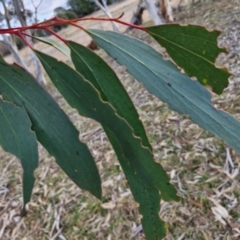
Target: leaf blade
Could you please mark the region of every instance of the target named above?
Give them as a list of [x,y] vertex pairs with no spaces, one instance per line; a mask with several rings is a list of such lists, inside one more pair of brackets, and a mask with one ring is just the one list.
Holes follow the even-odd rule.
[[209,32],[205,27],[199,26],[190,25],[186,26],[182,26],[178,24],[169,24],[163,25],[144,28],[161,46],[165,48],[173,60],[180,68],[184,69],[185,73],[192,77],[196,77],[199,82],[205,86],[211,86],[214,93],[221,94],[224,88],[228,87],[228,79],[231,75],[226,69],[222,68],[215,68],[215,61],[218,55],[223,52],[227,52],[223,49],[220,49],[217,45],[217,39],[221,32],[216,30]]
[[14,102],[17,106],[23,106],[26,110],[32,122],[32,128],[35,132],[38,140],[47,150],[51,155],[55,157],[57,163],[77,186],[90,192],[99,199],[101,198],[101,186],[100,177],[95,163],[91,154],[86,145],[80,142],[78,138],[79,134],[77,130],[63,111],[53,99],[35,80],[32,76],[17,66],[6,64],[2,58],[0,58],[0,69],[1,73],[0,82],[0,90],[4,99]]
[[31,37],[46,44],[53,47],[62,53],[70,59],[71,58],[70,55],[70,49],[66,46],[67,45],[59,41],[57,41],[49,37],[39,37],[33,36]]
[[[117,114],[125,119],[133,129],[135,135],[140,137],[143,141],[143,145],[147,147],[151,150],[151,146],[147,138],[142,124],[139,119],[139,117],[129,97],[115,73],[99,56],[87,48],[76,43],[72,42],[67,42],[71,50],[71,57],[77,71],[81,73],[85,79],[88,79],[101,94],[102,98],[110,102],[115,109]],[[156,189],[145,186],[143,184],[134,174],[134,170],[126,164],[126,160],[122,155],[121,145],[115,137],[108,129],[106,125],[104,129],[118,157],[118,159],[123,169],[125,175],[128,180],[130,188],[136,201],[140,204],[139,212],[143,217],[142,222],[145,235],[147,239],[162,239],[166,233],[164,222],[161,221],[158,215],[160,198],[158,191]]]
[[115,137],[106,127],[104,127],[109,139],[113,145],[119,161],[123,170],[132,192],[135,200],[139,203],[139,212],[142,216],[141,220],[143,228],[146,238],[150,240],[155,239],[159,240],[163,238],[166,234],[166,229],[165,224],[159,217],[159,205],[161,198],[159,193],[157,189],[148,186],[143,183],[135,174],[135,170],[129,166],[124,158],[121,153],[122,152],[121,145]]
[[115,73],[107,64],[107,63],[96,54],[87,48],[74,42],[69,41],[68,44],[71,50],[71,58],[77,71],[83,75],[85,79],[86,79],[92,83],[96,89],[100,92],[102,99],[108,101],[116,110],[117,114],[125,119],[130,125],[134,130],[134,134],[142,139],[143,145],[147,147],[151,150],[151,146],[147,138],[146,133],[143,126],[138,114],[131,100],[123,86]]
[[31,130],[31,123],[27,113],[24,108],[20,108],[9,102],[5,102],[0,99],[0,144],[5,151],[9,152],[18,157],[21,162],[23,170],[23,197],[24,203],[21,215],[25,215],[26,211],[25,206],[30,201],[33,187],[35,182],[34,171],[37,167],[38,163],[38,158],[37,139],[35,135]]
[[[138,137],[134,137],[132,128],[129,125],[125,120],[117,115],[114,108],[107,102],[102,101],[99,93],[90,82],[85,79],[77,72],[67,65],[62,62],[59,62],[55,59],[43,53],[36,51],[36,52],[46,71],[54,84],[71,106],[77,109],[80,114],[86,117],[92,118],[108,128],[121,143],[122,149],[124,149],[124,153],[132,167],[133,167],[142,179],[151,186],[155,186],[162,193],[162,197],[166,200],[178,200],[175,189],[169,182],[168,176],[159,164],[154,161],[152,152],[147,148],[142,146],[141,141]],[[134,166],[140,167],[138,169]]]
[[[164,225],[158,216],[160,195],[160,190],[162,197],[166,200],[179,200],[176,191],[170,183],[166,174],[162,169],[160,165],[153,160],[153,156],[149,149],[141,145],[141,139],[133,136],[133,130],[124,119],[117,115],[114,108],[107,102],[102,100],[100,94],[89,81],[85,79],[77,72],[65,64],[43,53],[37,52],[38,56],[50,78],[54,84],[72,107],[76,108],[81,115],[92,118],[101,123],[117,155],[125,174],[129,181],[131,189],[135,196],[138,191],[142,194],[140,197],[136,196],[137,201],[141,204],[140,211],[144,216],[143,223],[149,239],[161,239],[165,232]],[[145,209],[152,205],[152,211],[149,212]],[[148,201],[148,206],[142,205]],[[146,219],[150,220],[151,225]]]
[[108,31],[94,30],[88,30],[88,32],[95,42],[120,63],[127,67],[127,71],[135,77],[138,81],[142,83],[149,92],[153,94],[161,100],[167,103],[171,109],[176,111],[181,114],[187,114],[191,120],[209,132],[222,139],[231,147],[240,153],[240,147],[238,143],[240,140],[240,122],[229,114],[221,110],[217,110],[212,106],[209,92],[196,81],[191,80],[189,77],[181,73],[174,64],[169,61],[165,61],[160,54],[151,47],[144,43],[136,39],[123,35]]

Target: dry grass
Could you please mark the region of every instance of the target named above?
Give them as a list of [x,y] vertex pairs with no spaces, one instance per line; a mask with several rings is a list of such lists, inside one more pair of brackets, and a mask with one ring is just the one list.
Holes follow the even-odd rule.
[[[29,213],[24,219],[19,217],[22,201],[21,169],[19,161],[14,157],[0,150],[0,239],[6,240],[15,239],[34,240],[52,239],[73,239],[126,240],[131,238],[140,222],[140,218],[137,211],[137,205],[134,201],[126,181],[113,151],[102,129],[96,122],[79,116],[76,111],[69,107],[53,86],[49,85],[49,91],[69,116],[79,131],[81,140],[87,143],[95,158],[102,179],[103,195],[103,202],[99,201],[86,192],[79,189],[70,181],[56,164],[53,158],[39,145],[39,152],[40,158],[39,167],[35,173],[36,179],[32,200],[28,205]],[[137,82],[125,72],[124,67],[120,66],[113,60],[101,51],[98,51],[116,72],[128,91],[136,107],[143,122],[154,150],[155,159],[161,163],[169,174],[183,200],[179,203],[161,203],[161,216],[167,223],[168,233],[167,240],[194,239],[198,240],[209,239],[227,240],[240,239],[240,205],[239,171],[240,155],[226,147],[222,140],[217,139],[191,122],[186,116],[181,116],[170,110],[166,105],[150,94]],[[240,76],[239,69],[240,54],[239,50],[240,24],[237,20],[238,15],[232,15],[232,11],[240,10],[235,0],[226,5],[222,0],[221,4],[217,2],[212,5],[204,5],[191,9],[187,9],[178,15],[179,21],[183,23],[189,22],[203,24],[211,28],[221,28],[223,33],[219,41],[230,49],[229,56],[221,56],[218,61],[218,65],[227,65],[233,73],[230,86],[221,96],[213,96],[212,102],[216,107],[229,112],[239,119],[240,88],[236,86]],[[162,51],[153,40],[141,33],[133,31],[133,35],[146,41],[156,48]],[[134,239],[144,239],[143,233],[138,233]]]

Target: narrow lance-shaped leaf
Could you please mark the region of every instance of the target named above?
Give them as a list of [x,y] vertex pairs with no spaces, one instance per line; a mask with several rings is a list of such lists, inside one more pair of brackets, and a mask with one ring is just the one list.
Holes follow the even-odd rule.
[[71,55],[70,57],[70,49],[66,46],[67,45],[61,42],[62,41],[51,39],[53,38],[45,37],[39,37],[33,36],[31,37],[46,44],[53,47],[61,52],[65,55],[70,59]]
[[176,64],[181,68],[191,77],[196,77],[199,82],[204,85],[212,87],[214,93],[221,94],[224,88],[228,87],[228,78],[230,77],[230,73],[226,69],[222,68],[215,68],[215,61],[218,55],[223,52],[226,52],[225,49],[222,49],[217,46],[217,39],[221,32],[216,30],[209,32],[205,27],[192,25],[186,26],[181,26],[178,24],[169,24],[163,25],[144,28],[160,45],[166,49],[168,53]]
[[139,203],[139,212],[142,216],[141,220],[144,232],[147,240],[157,239],[158,240],[162,239],[166,235],[166,231],[165,224],[159,217],[159,210],[160,196],[159,192],[156,188],[147,186],[142,182],[136,174],[135,170],[128,163],[128,162],[122,153],[121,145],[112,133],[105,126],[104,128],[106,133],[110,141],[113,146],[125,175],[128,181],[131,190],[135,200]]
[[174,64],[169,61],[165,61],[160,54],[148,45],[138,40],[125,35],[121,35],[117,33],[108,31],[96,30],[90,29],[88,32],[95,42],[120,63],[126,66],[128,72],[134,76],[139,81],[152,93],[164,102],[168,103],[170,108],[181,114],[185,114],[189,115],[189,118],[203,128],[220,138],[225,140],[228,145],[240,153],[240,122],[229,114],[220,110],[216,110],[211,104],[210,93],[196,81],[191,80],[189,77],[181,73]]
[[176,194],[175,188],[169,183],[169,179],[166,173],[162,170],[161,165],[154,161],[152,152],[147,148],[142,146],[141,139],[133,135],[133,130],[125,120],[117,115],[115,109],[108,103],[102,101],[100,94],[89,81],[85,80],[80,74],[67,65],[43,53],[36,51],[36,53],[45,69],[51,80],[66,100],[72,107],[77,109],[80,114],[87,117],[92,118],[108,128],[119,142],[123,151],[124,156],[128,159],[128,162],[135,170],[140,179],[148,185],[157,189],[161,192],[163,199],[167,201],[179,199]]
[[[134,130],[134,134],[140,137],[143,141],[144,146],[148,146],[151,151],[151,147],[146,136],[145,131],[133,104],[127,93],[115,73],[107,64],[107,63],[96,54],[87,48],[74,42],[68,42],[71,52],[72,60],[75,66],[76,70],[82,74],[84,78],[89,80],[100,93],[103,99],[107,99],[116,110],[117,114],[126,120]],[[139,211],[143,217],[142,222],[144,231],[147,239],[160,239],[164,237],[166,232],[164,224],[160,219],[158,215],[160,198],[158,191],[153,188],[146,188],[137,177],[133,168],[128,165],[126,159],[122,155],[121,145],[111,132],[107,130],[107,125],[104,128],[110,141],[114,148],[129,184],[132,192],[136,201],[139,202]]]
[[101,188],[100,177],[96,165],[90,152],[86,145],[80,142],[78,137],[79,133],[66,115],[48,93],[38,84],[34,78],[19,67],[5,63],[1,57],[0,59],[0,70],[1,74],[0,83],[0,91],[4,99],[14,102],[16,105],[23,106],[26,110],[32,122],[32,128],[35,132],[38,140],[48,151],[52,155],[55,157],[57,163],[70,178],[81,188],[91,192],[96,198],[101,198]]
[[25,206],[30,200],[32,191],[34,184],[35,179],[34,176],[34,171],[37,167],[38,163],[38,157],[37,140],[35,134],[31,129],[31,123],[27,113],[24,108],[20,108],[9,102],[5,102],[0,99],[0,144],[4,150],[11,153],[20,159],[23,169],[23,194],[24,204],[22,212],[22,216],[26,214]]
[[134,130],[134,134],[142,139],[143,145],[151,149],[151,146],[147,138],[146,133],[138,114],[131,100],[126,91],[119,80],[116,74],[108,65],[104,60],[92,51],[85,47],[81,45],[71,41],[66,42],[71,49],[72,54],[70,54],[70,50],[65,44],[53,41],[51,39],[39,38],[33,37],[55,48],[63,53],[70,58],[71,58],[77,71],[81,73],[84,77],[89,80],[100,93],[101,97],[104,101],[109,101],[116,110],[118,115],[124,118],[131,126]]
[[141,204],[140,211],[143,215],[143,225],[148,228],[144,230],[148,235],[147,239],[161,239],[165,233],[165,229],[163,224],[160,220],[158,216],[160,195],[159,190],[164,200],[177,200],[180,198],[176,195],[176,191],[170,183],[166,173],[162,171],[160,165],[153,161],[153,156],[149,149],[141,146],[141,139],[133,136],[133,130],[126,121],[117,115],[114,108],[109,103],[102,101],[100,94],[89,81],[85,80],[81,75],[65,64],[51,57],[37,51],[37,54],[49,76],[55,85],[71,106],[77,109],[81,115],[92,118],[101,123],[116,153],[136,199]]
[[85,79],[91,82],[94,86],[101,94],[102,99],[109,102],[116,110],[117,114],[125,119],[130,125],[134,129],[134,134],[142,139],[143,145],[147,147],[151,150],[151,146],[147,138],[144,128],[137,112],[129,96],[126,91],[122,85],[115,72],[109,67],[107,63],[96,54],[94,52],[83,46],[74,42],[69,41],[68,44],[71,50],[71,57],[75,67],[77,71],[83,75]]

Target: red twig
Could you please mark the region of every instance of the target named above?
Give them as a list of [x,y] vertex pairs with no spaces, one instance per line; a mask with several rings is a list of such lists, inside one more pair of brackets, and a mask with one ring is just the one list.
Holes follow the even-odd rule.
[[43,29],[51,33],[60,40],[66,44],[67,43],[66,40],[59,35],[50,28],[48,27]]
[[28,47],[30,47],[30,49],[32,49],[33,51],[33,49],[32,45],[28,42],[24,35],[28,35],[26,33],[19,31],[15,31],[14,34],[21,38]]
[[77,23],[71,22],[73,23],[69,23],[69,24],[78,28],[86,32],[86,30],[80,25],[75,24]]
[[72,19],[68,20],[56,17],[49,19],[39,23],[34,24],[30,26],[19,27],[6,29],[0,29],[0,34],[14,34],[18,36],[31,48],[33,47],[28,43],[28,42],[25,37],[26,36],[32,37],[31,36],[25,33],[24,32],[24,31],[34,29],[42,29],[51,33],[63,42],[66,43],[66,40],[61,37],[51,29],[51,27],[59,25],[68,24],[76,27],[82,30],[86,31],[82,26],[75,24],[80,21],[85,21],[89,20],[94,21],[111,21],[115,22],[137,29],[144,31],[146,30],[143,27],[128,23],[121,20],[119,19],[123,16],[123,12],[119,17],[115,18],[109,18],[95,17],[91,17]]

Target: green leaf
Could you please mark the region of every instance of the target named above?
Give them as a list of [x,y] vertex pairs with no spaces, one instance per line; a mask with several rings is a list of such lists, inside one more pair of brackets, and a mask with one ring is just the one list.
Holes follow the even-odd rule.
[[58,40],[55,40],[49,37],[42,37],[30,36],[33,38],[44,43],[53,47],[64,54],[65,55],[70,59],[71,58],[70,54],[70,50],[67,46],[67,45],[62,42]]
[[[107,100],[116,109],[116,113],[127,121],[134,130],[134,134],[142,139],[144,145],[151,149],[151,146],[146,136],[145,131],[133,104],[126,91],[113,70],[109,67],[105,61],[92,51],[83,46],[73,42],[67,42],[71,50],[72,60],[77,71],[83,75],[85,79],[88,79],[101,94],[102,99]],[[121,144],[108,129],[106,125],[104,128],[110,141],[112,144],[117,155],[126,177],[127,178],[132,192],[136,201],[139,202],[139,211],[143,217],[142,222],[144,231],[147,239],[161,239],[166,235],[166,230],[163,223],[158,216],[160,197],[158,192],[155,188],[150,188],[142,184],[142,183],[135,174],[134,168],[129,167],[126,159],[122,155],[123,150],[121,148]]]
[[70,178],[81,188],[91,192],[96,198],[101,198],[101,188],[100,177],[94,161],[91,154],[86,145],[80,142],[78,137],[79,133],[64,112],[59,107],[50,95],[38,84],[34,78],[19,67],[7,64],[1,57],[0,59],[0,70],[1,74],[0,83],[0,91],[4,99],[11,101],[17,105],[25,108],[32,122],[32,128],[35,132],[38,140],[47,150],[51,155],[55,157],[57,163]]
[[34,175],[34,171],[37,167],[38,163],[38,155],[37,140],[35,134],[31,130],[31,123],[27,113],[24,108],[20,108],[9,102],[5,102],[0,99],[0,144],[4,150],[11,153],[20,159],[23,169],[23,194],[24,204],[22,212],[22,216],[26,214],[25,205],[30,201],[31,195],[35,180]]
[[225,140],[228,145],[240,153],[240,122],[229,114],[220,110],[217,110],[212,106],[210,93],[196,81],[191,80],[189,77],[181,73],[173,63],[169,61],[165,61],[160,54],[148,45],[136,39],[110,31],[94,30],[92,29],[87,31],[95,42],[120,63],[126,66],[128,72],[131,74],[140,82],[145,86],[147,90],[164,102],[168,103],[169,107],[181,114],[187,114],[191,120],[198,124],[201,127],[220,138]]
[[101,123],[117,155],[126,176],[129,181],[130,186],[133,193],[139,192],[140,196],[135,198],[141,204],[140,211],[144,215],[143,219],[147,219],[152,223],[148,225],[145,221],[144,225],[150,227],[150,229],[145,230],[155,238],[150,237],[147,239],[160,239],[164,233],[164,227],[161,220],[155,221],[158,216],[160,195],[159,190],[163,199],[168,201],[173,200],[179,200],[175,189],[169,182],[168,177],[160,165],[153,160],[153,155],[149,149],[142,146],[141,139],[133,136],[133,130],[125,120],[117,115],[115,109],[107,102],[102,100],[100,94],[89,81],[85,79],[77,72],[64,63],[60,62],[53,58],[40,52],[36,52],[50,78],[54,84],[71,106],[77,109],[81,115],[92,118]]
[[75,67],[77,71],[83,75],[85,79],[89,80],[94,86],[101,94],[102,99],[109,102],[116,110],[117,114],[125,119],[130,125],[134,131],[134,135],[140,137],[142,140],[143,145],[147,147],[151,150],[151,146],[147,138],[144,128],[137,112],[130,98],[114,71],[109,67],[105,61],[92,51],[85,47],[74,42],[69,41],[68,44],[71,50],[71,57]]
[[153,154],[148,148],[142,147],[141,139],[133,136],[133,130],[125,120],[116,115],[116,110],[108,103],[101,100],[100,94],[89,81],[85,79],[77,72],[67,65],[43,53],[36,51],[36,53],[50,78],[59,91],[73,108],[76,108],[81,115],[94,119],[102,124],[103,128],[105,125],[111,131],[121,144],[125,157],[128,158],[129,163],[136,171],[140,178],[150,186],[154,186],[161,192],[163,199],[167,201],[174,200],[178,200],[179,198],[176,194],[176,190],[169,182],[168,176],[162,168],[160,164],[156,163],[153,159]]
[[222,68],[215,68],[215,60],[219,54],[227,51],[224,49],[222,49],[217,46],[217,39],[221,32],[216,30],[209,32],[205,27],[192,25],[186,26],[181,26],[177,24],[169,24],[165,25],[144,28],[162,47],[166,48],[168,53],[176,64],[181,68],[191,77],[196,77],[199,82],[204,85],[212,87],[214,93],[221,94],[224,88],[228,87],[228,78],[230,77],[230,73],[226,69]]
[[105,126],[104,128],[106,133],[109,139],[112,144],[117,155],[122,168],[127,179],[135,200],[139,203],[139,212],[142,216],[141,220],[144,232],[147,240],[158,239],[162,239],[166,234],[166,230],[164,222],[159,218],[159,208],[160,198],[159,191],[153,187],[150,187],[143,183],[136,174],[135,170],[130,166],[124,157],[122,153],[123,151],[121,147],[121,143],[115,137]]

